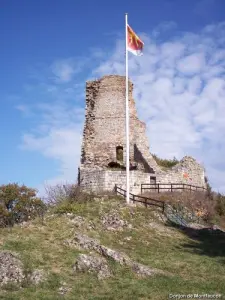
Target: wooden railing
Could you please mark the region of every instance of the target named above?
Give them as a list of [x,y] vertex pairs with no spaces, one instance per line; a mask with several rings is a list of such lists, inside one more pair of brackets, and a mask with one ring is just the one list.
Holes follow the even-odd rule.
[[[144,204],[146,208],[149,206],[153,206],[158,207],[162,209],[162,213],[166,216],[167,220],[180,226],[187,226],[187,223],[179,212],[175,211],[172,207],[172,206],[167,203],[166,203],[163,201],[158,200],[147,197],[136,195],[130,193],[130,200],[134,202],[132,203],[138,202]],[[116,194],[118,194],[124,197],[125,199],[126,195],[126,190],[123,189],[115,185],[115,190]]]
[[161,190],[166,190],[170,192],[173,192],[177,190],[198,191],[206,191],[206,188],[198,186],[196,186],[188,184],[176,184],[174,183],[170,184],[166,184],[162,183],[154,184],[146,183],[148,184],[141,184],[141,194],[146,190],[153,190],[158,192],[159,194]]
[[[147,197],[136,195],[130,193],[129,198],[134,203],[136,202],[141,203],[145,205],[145,207],[152,206],[158,207],[161,208],[163,213],[164,213],[165,209],[165,202],[163,201],[158,200]],[[124,197],[125,199],[126,195],[126,190],[125,190],[121,188],[116,185],[115,186],[115,190],[116,194],[118,194]]]

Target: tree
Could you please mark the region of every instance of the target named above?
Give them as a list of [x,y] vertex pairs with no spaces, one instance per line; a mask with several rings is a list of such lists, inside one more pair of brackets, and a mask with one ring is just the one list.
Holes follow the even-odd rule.
[[45,205],[41,199],[37,197],[37,191],[24,185],[20,186],[16,183],[9,184],[0,186],[0,226],[2,227],[30,220],[44,212]]

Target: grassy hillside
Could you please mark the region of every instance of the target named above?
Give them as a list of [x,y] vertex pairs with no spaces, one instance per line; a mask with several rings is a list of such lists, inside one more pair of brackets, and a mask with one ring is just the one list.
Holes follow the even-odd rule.
[[[10,229],[0,229],[0,251],[7,250],[19,253],[20,257],[26,268],[26,272],[30,272],[36,268],[44,270],[47,279],[42,283],[36,286],[26,283],[21,289],[15,285],[9,284],[0,289],[0,299],[9,300],[29,300],[86,299],[168,299],[169,294],[189,294],[193,293],[206,294],[225,294],[225,250],[225,236],[216,236],[205,233],[194,237],[194,232],[183,232],[171,226],[166,226],[158,213],[142,207],[127,207],[122,199],[111,199],[100,202],[95,201],[84,204],[72,204],[73,215],[57,214],[50,211],[45,215],[44,224],[39,218],[23,225],[17,225]],[[122,266],[109,259],[109,264],[114,276],[104,280],[98,280],[95,274],[83,273],[74,273],[72,267],[79,253],[87,253],[91,251],[73,248],[64,244],[65,240],[73,238],[78,232],[97,239],[104,245],[127,254],[131,259],[148,266],[169,272],[172,275],[156,275],[144,278],[140,278],[127,267]],[[102,222],[102,217],[108,214],[116,213],[130,225],[121,230],[106,230]],[[73,223],[73,217],[78,215],[84,217],[85,221],[81,225]],[[59,289],[67,291],[64,295],[60,295]],[[66,207],[61,207],[58,211],[63,211]]]

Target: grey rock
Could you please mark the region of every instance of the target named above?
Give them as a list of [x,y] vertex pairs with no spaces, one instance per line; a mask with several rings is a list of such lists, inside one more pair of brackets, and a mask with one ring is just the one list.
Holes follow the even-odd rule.
[[21,283],[25,278],[23,271],[23,265],[19,258],[18,259],[17,255],[10,252],[5,251],[1,251],[3,252],[0,252],[0,286],[3,285],[10,283]]
[[[69,244],[83,249],[96,251],[99,254],[107,258],[110,258],[121,265],[128,266],[136,273],[140,276],[151,276],[155,274],[166,274],[162,271],[157,269],[153,269],[147,266],[138,263],[133,261],[125,254],[121,252],[111,249],[100,244],[98,240],[91,238],[85,235],[77,234],[75,237]],[[82,254],[79,258],[78,265],[76,265],[75,269],[79,269],[79,264],[82,269],[83,264],[87,270],[88,267],[91,270],[93,270],[92,262],[92,258],[89,257]],[[95,256],[97,262],[97,266],[100,266],[102,262],[98,261],[98,257],[96,258]],[[101,273],[98,275],[101,276]]]
[[98,248],[98,253],[106,257],[111,258],[115,261],[119,263],[121,265],[126,265],[130,264],[131,261],[129,257],[125,254],[121,252],[113,250],[104,246],[101,246],[101,244]]
[[70,222],[75,226],[79,228],[80,227],[85,223],[85,219],[83,217],[79,216],[74,216],[73,214],[73,218],[71,218]]
[[112,230],[110,231],[116,230],[114,231],[118,230],[119,231],[124,229],[125,227],[132,228],[132,225],[130,224],[125,220],[121,219],[117,212],[113,212],[115,211],[111,212],[102,217],[102,224],[105,228],[107,230]]
[[98,240],[90,238],[89,237],[84,235],[79,234],[77,235],[76,235],[74,240],[76,245],[84,249],[93,250],[102,255],[106,257],[111,258],[115,261],[123,265],[129,262],[130,260],[128,256],[118,251],[113,250],[102,245],[100,243]]
[[131,264],[131,268],[138,276],[145,277],[152,276],[156,274],[166,274],[162,271],[157,269],[151,268],[142,264],[134,262]]
[[80,248],[90,250],[97,250],[99,246],[100,245],[98,240],[91,238],[85,235],[79,234],[77,234],[74,239],[70,241],[71,244],[75,244],[74,245],[79,247]]
[[58,290],[58,293],[63,296],[72,290],[73,289],[69,288],[65,282],[62,282],[61,285]]
[[101,257],[95,256],[97,255],[92,255],[80,254],[77,259],[73,267],[73,268],[76,273],[77,271],[82,272],[97,273],[98,280],[99,279],[104,279],[112,276],[112,274],[109,268],[105,259]]
[[46,276],[43,270],[42,270],[37,269],[33,271],[29,277],[30,282],[35,285],[37,285],[43,282],[44,280],[45,282]]
[[95,226],[93,222],[89,221],[87,221],[84,217],[78,216],[74,216],[74,214],[72,218],[70,218],[70,222],[76,227],[79,228],[83,227],[89,230],[95,229]]

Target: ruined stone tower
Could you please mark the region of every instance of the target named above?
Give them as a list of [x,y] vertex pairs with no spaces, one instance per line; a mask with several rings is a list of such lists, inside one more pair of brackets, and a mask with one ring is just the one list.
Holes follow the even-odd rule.
[[[125,169],[126,154],[125,127],[125,76],[109,75],[95,81],[88,81],[86,84],[86,109],[85,120],[81,153],[81,164],[79,170],[79,183],[83,188],[95,190],[111,190],[117,184],[125,188],[125,178],[126,174]],[[196,183],[203,185],[202,176],[202,168],[195,161],[185,158],[181,162],[176,168],[165,171],[160,168],[150,153],[149,148],[145,124],[138,119],[134,99],[132,98],[133,84],[129,81],[129,98],[130,120],[130,150],[131,192],[139,192],[141,183],[149,183],[151,178],[155,178],[155,182],[178,182],[182,181],[182,177],[180,173],[185,170],[192,173],[193,169],[190,165],[190,160],[194,165],[194,173],[196,173]]]
[[[101,79],[96,81],[87,82],[86,87],[86,120],[84,130],[82,149],[82,156],[81,163],[83,166],[107,168],[109,164],[118,163],[125,166],[126,152],[125,129],[125,77],[121,76],[106,76]],[[148,143],[145,132],[145,124],[138,119],[134,101],[132,97],[133,85],[130,81],[129,84],[129,96],[130,118],[130,156],[131,164],[138,167],[140,169],[150,172],[156,164],[149,151]],[[118,160],[119,153],[121,154]]]

